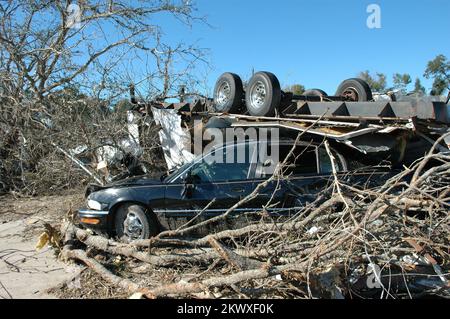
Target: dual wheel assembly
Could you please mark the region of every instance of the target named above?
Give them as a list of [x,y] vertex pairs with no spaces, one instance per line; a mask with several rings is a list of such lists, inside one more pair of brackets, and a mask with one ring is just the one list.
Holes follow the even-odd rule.
[[[214,90],[214,96],[213,111],[220,113],[242,114],[246,112],[253,116],[274,116],[277,108],[280,104],[285,94],[281,89],[279,80],[273,73],[267,72],[258,72],[253,75],[246,86],[245,90],[241,78],[236,74],[227,72],[221,75],[217,81]],[[353,78],[344,81],[339,85],[335,97],[329,97],[323,90],[315,89],[305,91],[303,97],[312,96],[321,97],[322,99],[363,102],[372,100],[372,92],[369,86],[363,79]]]

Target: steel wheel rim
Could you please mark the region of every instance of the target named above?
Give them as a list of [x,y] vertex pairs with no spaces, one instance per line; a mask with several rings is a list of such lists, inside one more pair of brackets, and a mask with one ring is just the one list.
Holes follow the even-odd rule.
[[228,82],[223,82],[219,87],[217,92],[216,103],[218,105],[222,107],[227,104],[230,100],[231,94],[231,88]]
[[144,228],[142,220],[135,213],[131,212],[129,213],[128,213],[126,218],[123,223],[125,236],[132,240],[141,239],[143,238],[144,230]]
[[263,82],[259,81],[257,81],[252,87],[250,93],[250,99],[251,105],[257,108],[258,108],[262,107],[265,103],[267,95],[266,88]]

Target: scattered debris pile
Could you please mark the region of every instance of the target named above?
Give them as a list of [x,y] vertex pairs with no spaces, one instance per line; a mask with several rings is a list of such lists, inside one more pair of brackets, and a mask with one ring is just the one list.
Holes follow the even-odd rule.
[[[101,184],[133,175],[158,171],[164,164],[158,139],[158,128],[150,117],[135,110],[120,110],[112,111],[92,102],[87,105],[78,105],[70,109],[63,108],[55,109],[55,114],[48,116],[41,112],[36,112],[28,115],[19,114],[28,120],[19,126],[10,124],[1,117],[0,122],[0,190],[0,194],[11,192],[27,195],[43,195],[59,193],[85,185],[91,181]],[[7,111],[1,112],[4,117],[12,116]]]
[[[425,157],[380,187],[369,189],[348,185],[334,174],[334,182],[312,202],[287,220],[274,220],[262,210],[257,214],[259,221],[238,228],[216,232],[200,238],[190,236],[195,230],[208,224],[225,223],[233,210],[246,203],[253,194],[242,200],[222,215],[195,224],[195,219],[176,230],[164,232],[149,240],[124,243],[94,235],[70,222],[65,222],[61,229],[63,241],[61,255],[65,258],[83,263],[114,287],[118,287],[143,298],[178,297],[213,298],[304,298],[394,298],[449,297],[450,225],[449,220],[450,192],[450,154],[434,152],[436,144]],[[279,166],[269,181],[279,178],[282,171]],[[265,182],[255,189],[256,193],[263,186]]]

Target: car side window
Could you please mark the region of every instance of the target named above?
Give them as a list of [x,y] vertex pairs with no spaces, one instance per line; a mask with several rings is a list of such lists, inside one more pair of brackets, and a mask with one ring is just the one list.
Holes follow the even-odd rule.
[[[283,176],[298,175],[313,174],[317,174],[317,160],[316,147],[310,146],[296,145],[291,155],[288,159],[283,170]],[[280,161],[284,161],[289,154],[293,146],[294,145],[280,145]]]
[[[316,174],[318,173],[317,158],[317,148],[314,146],[296,145],[291,155],[286,162],[282,170],[283,176],[296,176],[301,175]],[[280,144],[279,147],[279,162],[283,163],[290,153],[293,147],[293,144]],[[266,178],[270,177],[268,174],[264,173],[260,163],[259,162],[256,172],[256,178]]]
[[[242,146],[233,145],[235,146],[229,146],[218,150],[218,152],[222,152],[222,154],[213,153],[208,155],[192,167],[191,174],[196,175],[203,182],[214,182],[231,181],[246,180],[252,178],[251,173],[251,163],[249,155],[248,156],[249,149],[248,145]],[[245,156],[241,156],[240,152],[242,152],[245,151]]]
[[[333,172],[331,160],[327,152],[324,148],[320,147],[319,146],[318,152],[320,167],[320,173],[325,174],[330,174]],[[342,165],[339,158],[337,154],[333,153],[335,160],[336,170],[339,172],[343,170]]]

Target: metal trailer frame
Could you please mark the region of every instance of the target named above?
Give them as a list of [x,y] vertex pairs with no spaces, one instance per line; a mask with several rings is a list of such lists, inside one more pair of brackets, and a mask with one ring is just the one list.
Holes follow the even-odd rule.
[[[440,137],[449,131],[450,121],[450,107],[447,103],[440,101],[435,101],[431,98],[422,98],[411,96],[404,97],[399,101],[383,101],[353,102],[339,96],[308,96],[282,92],[282,99],[276,110],[276,115],[271,117],[209,112],[214,102],[212,99],[202,98],[193,102],[169,103],[154,101],[147,103],[138,102],[131,91],[135,109],[151,114],[153,108],[175,110],[181,118],[184,126],[190,129],[192,134],[194,130],[193,120],[200,120],[204,123],[209,123],[213,118],[225,124],[220,128],[233,127],[278,128],[294,132],[302,132],[307,131],[307,135],[319,140],[328,139],[336,144],[344,145],[348,149],[357,150],[361,154],[368,155],[379,154],[388,149],[400,156],[404,156],[407,144],[413,137],[422,139],[422,148],[426,143],[429,147]],[[438,150],[448,152],[450,145],[450,138],[438,145]],[[390,140],[397,141],[392,144]]]

